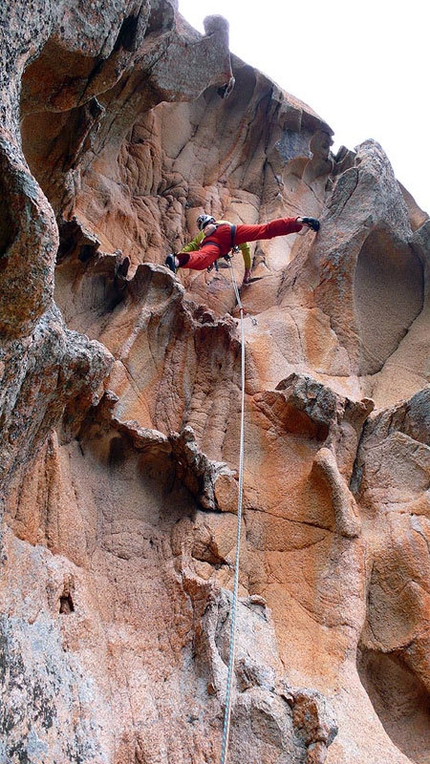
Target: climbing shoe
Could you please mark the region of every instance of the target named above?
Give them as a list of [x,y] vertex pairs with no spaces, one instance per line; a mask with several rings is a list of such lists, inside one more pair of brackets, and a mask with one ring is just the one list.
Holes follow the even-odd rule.
[[165,261],[165,265],[175,274],[176,274],[177,269],[175,261],[175,256],[174,254],[170,254],[166,257]]
[[320,224],[318,220],[314,218],[310,217],[302,217],[301,219],[303,224],[315,231],[319,231],[320,227]]

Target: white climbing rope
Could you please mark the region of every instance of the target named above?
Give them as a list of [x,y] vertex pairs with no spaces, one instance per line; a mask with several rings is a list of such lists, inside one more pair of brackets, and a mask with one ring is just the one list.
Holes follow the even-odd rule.
[[234,582],[231,615],[229,659],[228,669],[222,743],[221,758],[221,764],[226,764],[227,760],[230,726],[232,698],[232,681],[234,668],[236,633],[236,620],[238,596],[240,555],[243,485],[244,453],[244,423],[245,401],[245,351],[244,328],[244,310],[241,300],[233,267],[229,259],[229,265],[236,298],[240,312],[241,334],[241,410],[240,433],[239,480],[239,488],[237,520],[236,552]]

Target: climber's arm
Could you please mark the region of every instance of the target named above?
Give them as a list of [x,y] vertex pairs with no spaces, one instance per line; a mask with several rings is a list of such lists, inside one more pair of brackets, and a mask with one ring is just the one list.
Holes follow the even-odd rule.
[[181,248],[181,252],[190,252],[197,251],[200,249],[200,245],[204,237],[204,233],[200,232],[194,239],[187,244]]

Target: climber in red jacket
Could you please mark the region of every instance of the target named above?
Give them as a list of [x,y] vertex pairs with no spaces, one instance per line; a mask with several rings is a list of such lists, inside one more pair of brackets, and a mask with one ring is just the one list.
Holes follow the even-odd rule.
[[227,256],[232,248],[246,242],[272,238],[298,232],[305,226],[315,231],[319,230],[320,224],[317,219],[309,217],[283,218],[277,219],[265,224],[251,225],[233,225],[226,223],[216,224],[215,219],[209,215],[200,217],[200,223],[204,236],[198,252],[180,252],[176,254],[169,254],[165,261],[166,265],[174,274],[179,267],[197,270],[203,270],[211,266],[218,258]]

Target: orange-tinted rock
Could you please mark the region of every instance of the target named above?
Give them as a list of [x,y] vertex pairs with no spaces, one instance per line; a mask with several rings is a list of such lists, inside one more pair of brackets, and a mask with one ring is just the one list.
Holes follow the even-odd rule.
[[[331,154],[333,131],[311,108],[229,53],[227,21],[217,16],[207,18],[203,37],[188,25],[171,2],[72,2],[48,13],[45,2],[15,3],[2,18],[0,268],[3,286],[0,316],[2,547],[0,610],[2,713],[0,760],[53,763],[206,762],[220,761],[233,610],[232,591],[239,543],[240,560],[228,762],[268,764],[425,764],[429,748],[429,607],[430,575],[428,301],[429,219],[395,178],[384,149],[373,141]],[[244,267],[241,254],[211,272],[169,272],[163,260],[196,234],[196,217],[204,211],[239,224],[302,214],[320,218],[321,229],[252,244],[254,281],[241,289],[242,310],[236,303],[234,279],[240,286]],[[242,329],[245,343],[245,408],[242,420]],[[239,489],[243,485],[241,525],[238,529]]]

